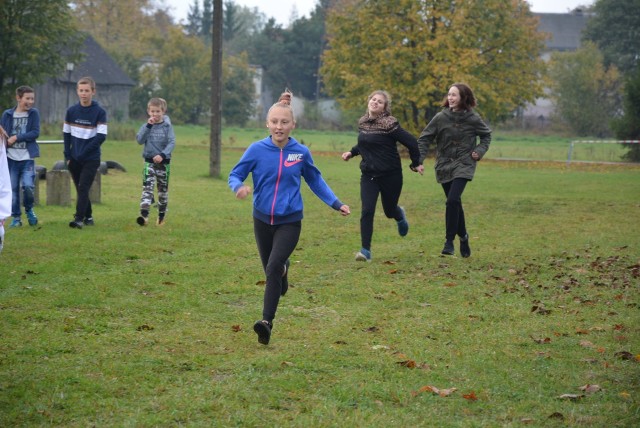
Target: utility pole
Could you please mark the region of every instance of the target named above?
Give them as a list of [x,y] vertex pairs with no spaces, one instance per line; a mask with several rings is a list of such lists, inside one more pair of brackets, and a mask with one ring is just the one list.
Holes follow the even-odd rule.
[[213,5],[212,36],[211,86],[211,111],[210,134],[210,164],[209,173],[211,177],[220,177],[221,171],[221,149],[222,143],[221,134],[222,84],[222,21],[223,11],[222,0],[214,0]]

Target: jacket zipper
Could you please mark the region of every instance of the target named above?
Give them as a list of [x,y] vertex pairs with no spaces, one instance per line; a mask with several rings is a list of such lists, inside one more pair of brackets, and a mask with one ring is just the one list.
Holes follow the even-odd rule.
[[282,170],[283,160],[283,149],[281,149],[280,152],[278,171],[278,173],[275,187],[271,213],[271,225],[275,224],[274,223],[274,214],[277,197]]

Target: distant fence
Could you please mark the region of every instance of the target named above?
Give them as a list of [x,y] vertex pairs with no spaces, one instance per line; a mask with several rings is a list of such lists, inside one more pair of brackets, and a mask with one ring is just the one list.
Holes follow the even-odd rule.
[[574,146],[576,144],[640,144],[640,140],[575,140],[570,142],[570,146],[568,151],[567,162],[568,166],[571,162]]

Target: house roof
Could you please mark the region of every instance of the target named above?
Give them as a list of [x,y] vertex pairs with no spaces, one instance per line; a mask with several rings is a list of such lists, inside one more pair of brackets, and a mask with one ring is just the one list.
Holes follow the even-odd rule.
[[101,46],[88,34],[80,51],[83,55],[82,62],[75,64],[71,74],[65,71],[58,78],[60,82],[73,83],[85,76],[90,76],[100,85],[112,85],[135,86],[135,83]]
[[578,49],[581,45],[581,35],[589,19],[592,15],[588,13],[584,13],[579,8],[570,13],[539,13],[533,14],[539,17],[539,22],[538,31],[550,34],[550,38],[546,41],[546,46],[547,50],[558,51],[573,51]]

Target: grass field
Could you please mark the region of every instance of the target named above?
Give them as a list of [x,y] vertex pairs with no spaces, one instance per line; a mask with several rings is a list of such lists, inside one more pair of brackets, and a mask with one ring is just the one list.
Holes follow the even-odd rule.
[[[352,206],[352,216],[343,219],[305,189],[305,217],[300,243],[292,258],[289,293],[281,301],[270,346],[259,345],[250,326],[261,316],[263,277],[253,238],[250,201],[237,201],[223,179],[208,178],[208,135],[193,130],[179,134],[172,169],[169,213],[164,227],[137,225],[142,160],[136,143],[106,141],[102,159],[121,162],[128,172],[112,171],[102,177],[102,203],[95,207],[96,226],[78,231],[67,227],[74,208],[44,205],[45,186],[40,184],[39,226],[7,230],[5,251],[0,255],[0,426],[130,427],[183,426],[482,427],[511,426],[634,427],[640,425],[640,293],[640,167],[636,165],[592,165],[484,160],[463,196],[473,255],[469,259],[442,257],[444,201],[429,160],[424,177],[406,170],[402,202],[412,228],[406,238],[399,238],[394,222],[377,213],[371,263],[357,263],[352,259],[359,246],[358,162],[342,162],[336,154],[354,144],[349,136],[295,132],[295,136],[310,143],[317,164],[340,199]],[[225,176],[248,141],[263,137],[262,131],[227,131],[224,136],[223,169]],[[49,167],[60,158],[61,146],[44,146],[40,163]]]

